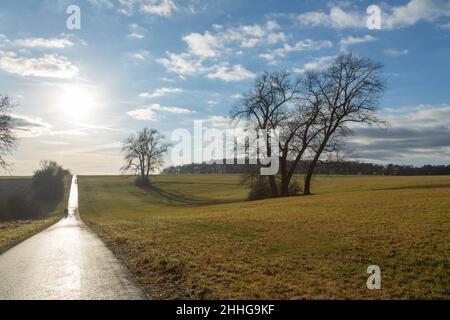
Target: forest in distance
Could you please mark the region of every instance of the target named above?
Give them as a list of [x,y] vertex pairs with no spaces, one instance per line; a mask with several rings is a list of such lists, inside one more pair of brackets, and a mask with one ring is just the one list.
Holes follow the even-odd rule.
[[[381,175],[398,176],[431,175],[450,175],[450,165],[427,165],[419,166],[391,164],[385,165],[352,161],[325,161],[318,164],[315,170],[316,174],[343,175]],[[176,166],[170,166],[162,170],[162,174],[246,174],[255,172],[260,169],[260,165],[247,163],[238,165],[234,159],[225,159],[220,163],[194,163]],[[301,161],[298,165],[295,172],[297,174],[305,174],[310,163],[307,161]]]

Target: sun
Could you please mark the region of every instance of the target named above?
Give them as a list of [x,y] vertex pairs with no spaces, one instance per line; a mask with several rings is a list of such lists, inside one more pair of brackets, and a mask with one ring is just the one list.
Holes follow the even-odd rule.
[[61,98],[59,103],[59,107],[65,114],[67,116],[71,118],[85,118],[94,114],[94,111],[97,105],[97,96],[95,91],[92,87],[75,84],[71,84],[69,85],[65,85],[62,89]]

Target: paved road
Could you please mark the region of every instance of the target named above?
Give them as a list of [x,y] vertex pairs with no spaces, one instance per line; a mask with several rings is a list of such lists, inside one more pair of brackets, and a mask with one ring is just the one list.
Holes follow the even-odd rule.
[[128,271],[120,265],[109,249],[103,243],[79,218],[78,211],[78,192],[77,177],[73,176],[72,181],[71,192],[69,202],[70,215],[67,219],[63,219],[53,226],[23,242],[0,256],[0,299],[126,299],[145,299],[145,295],[134,283]]

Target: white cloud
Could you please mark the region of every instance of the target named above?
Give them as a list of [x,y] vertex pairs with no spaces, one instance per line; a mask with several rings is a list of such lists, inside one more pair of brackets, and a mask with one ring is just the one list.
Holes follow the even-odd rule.
[[330,10],[328,14],[321,11],[315,12],[309,12],[301,14],[297,16],[297,20],[300,24],[308,26],[327,26],[337,28],[361,28],[366,26],[364,14],[359,12],[353,11],[344,10],[337,6],[333,6]]
[[148,59],[150,52],[146,50],[140,50],[131,54],[131,57],[137,60],[144,61]]
[[277,58],[282,58],[293,52],[298,52],[306,50],[318,50],[324,48],[328,48],[332,47],[332,42],[327,40],[321,40],[317,41],[310,39],[307,39],[296,42],[293,46],[285,43],[283,47],[264,53],[260,54],[259,56],[267,61],[272,64],[278,63]]
[[191,52],[198,56],[202,58],[209,58],[217,56],[217,50],[219,49],[220,45],[218,38],[212,35],[208,32],[204,33],[206,34],[192,33],[182,38],[188,45]]
[[419,107],[407,110],[409,111],[404,110],[399,114],[391,113],[388,117],[392,123],[395,123],[395,126],[399,126],[407,128],[415,127],[416,128],[444,127],[450,128],[450,106],[446,105],[438,106],[422,105],[417,106]]
[[315,59],[303,65],[303,67],[299,68],[295,68],[291,71],[298,73],[303,73],[308,71],[317,70],[322,70],[326,68],[335,60],[336,56],[324,56]]
[[152,0],[147,4],[143,4],[141,7],[141,11],[145,13],[149,13],[165,17],[171,16],[172,12],[177,10],[177,6],[175,4],[172,0],[162,0],[158,1]]
[[130,33],[127,37],[130,39],[139,40],[141,40],[145,38],[144,32],[146,31],[145,29],[134,23],[132,24],[129,27],[131,31]]
[[[228,81],[235,81],[253,76],[254,75],[240,65],[230,68],[228,58],[232,56],[238,56],[243,54],[245,50],[253,49],[258,46],[263,47],[270,47],[277,43],[286,41],[287,37],[284,33],[279,30],[281,26],[274,20],[268,20],[264,24],[242,25],[227,28],[221,25],[215,24],[212,26],[212,30],[201,33],[196,32],[185,35],[182,39],[187,45],[187,51],[180,53],[175,53],[167,52],[165,58],[158,59],[157,62],[165,66],[168,71],[175,73],[182,77],[189,75],[207,74],[207,78],[218,78]],[[297,43],[291,50],[298,50],[301,43]]]
[[[43,38],[39,37],[31,38],[25,38],[21,39],[11,40],[4,34],[0,34],[0,46],[11,45],[18,47],[31,48],[59,49],[63,49],[68,47],[72,47],[76,44],[73,40],[74,36],[68,36],[63,34],[57,38]],[[79,40],[78,42],[85,45],[85,43],[83,40]],[[24,48],[20,50],[25,50]]]
[[133,32],[129,34],[128,37],[129,39],[133,39],[140,40],[145,38],[145,36],[141,34],[136,32]]
[[[384,5],[382,12],[382,29],[394,29],[411,26],[421,21],[433,22],[443,17],[450,17],[450,2],[447,0],[411,0],[404,5],[394,6]],[[320,26],[331,27],[339,29],[348,28],[366,28],[366,22],[367,16],[365,10],[352,10],[335,5],[330,9],[328,13],[322,11],[308,12],[300,14],[296,17],[297,21],[302,25],[314,27]]]
[[128,115],[137,120],[143,120],[156,121],[158,118],[158,111],[160,112],[178,114],[187,114],[195,112],[189,109],[171,106],[162,106],[159,104],[152,104],[137,109],[132,111],[127,112]]
[[212,125],[212,127],[217,128],[224,129],[228,129],[230,128],[231,120],[230,118],[220,115],[212,115],[214,116],[210,116],[206,119],[206,123],[208,123]]
[[120,8],[118,8],[118,12],[125,15],[130,16],[133,14],[135,5],[137,2],[137,0],[118,0]]
[[348,36],[342,39],[341,39],[340,43],[342,48],[345,48],[351,45],[364,43],[376,41],[377,39],[376,37],[369,35],[364,35],[366,36],[358,37],[352,36]]
[[110,0],[86,0],[92,5],[101,8],[107,8],[109,9],[114,7],[114,5],[112,1]]
[[161,58],[156,61],[163,65],[169,71],[181,75],[191,75],[201,73],[204,69],[202,62],[198,60],[193,58],[190,54],[186,53],[177,54],[168,52],[166,58]]
[[269,20],[265,24],[243,25],[237,27],[225,28],[220,25],[213,25],[214,32],[207,31],[203,34],[197,33],[190,33],[182,38],[188,45],[190,53],[194,54],[202,59],[217,57],[221,55],[233,52],[235,46],[246,49],[253,48],[259,45],[272,45],[277,43],[286,41],[287,37],[284,33],[277,31],[280,27],[277,22],[273,20]]
[[143,120],[156,121],[157,119],[157,113],[153,110],[149,108],[140,108],[135,110],[127,112],[127,115],[137,120]]
[[182,88],[177,88],[161,87],[163,88],[159,88],[150,93],[151,92],[146,92],[139,94],[139,97],[146,98],[152,98],[164,96],[168,94],[185,92],[184,91]]
[[76,77],[79,73],[79,69],[66,58],[55,54],[46,54],[37,58],[31,58],[19,57],[16,53],[0,51],[0,68],[6,72],[23,76],[42,77],[68,79]]
[[286,41],[287,37],[284,33],[279,31],[280,27],[278,23],[274,20],[268,20],[265,24],[243,25],[226,29],[221,26],[215,26],[217,33],[217,37],[219,37],[221,43],[237,43],[242,48],[252,48],[258,45],[272,45],[277,43]]
[[389,48],[384,51],[387,55],[394,56],[394,57],[406,55],[410,52],[409,51],[408,49],[403,49]]
[[231,67],[227,65],[222,65],[214,68],[212,72],[208,73],[207,77],[211,79],[220,79],[229,82],[234,81],[238,81],[255,77],[254,73],[246,69],[241,65],[235,65]]
[[10,44],[10,40],[9,39],[6,35],[2,34],[0,34],[0,47],[2,47],[6,45]]
[[74,46],[74,42],[73,42],[68,38],[62,37],[64,38],[52,38],[48,39],[42,38],[34,38],[18,39],[14,41],[14,43],[20,46],[30,48],[48,48],[61,49]]
[[212,108],[213,107],[214,107],[219,103],[216,101],[212,100],[208,100],[207,102],[208,106]]
[[447,0],[412,0],[404,5],[391,8],[390,14],[385,17],[385,21],[383,23],[383,28],[394,29],[413,25],[422,20],[431,22],[436,20],[441,17],[450,17],[450,2]]

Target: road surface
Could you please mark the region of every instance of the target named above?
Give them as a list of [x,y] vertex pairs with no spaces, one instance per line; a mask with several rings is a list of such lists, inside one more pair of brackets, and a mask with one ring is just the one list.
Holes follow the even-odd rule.
[[145,299],[143,292],[136,286],[127,270],[121,266],[112,253],[94,233],[80,220],[78,212],[78,190],[77,177],[73,175],[69,203],[69,215],[67,219],[63,219],[48,229],[28,239],[0,256],[0,299],[41,299],[45,300],[52,299],[60,300],[69,299]]

